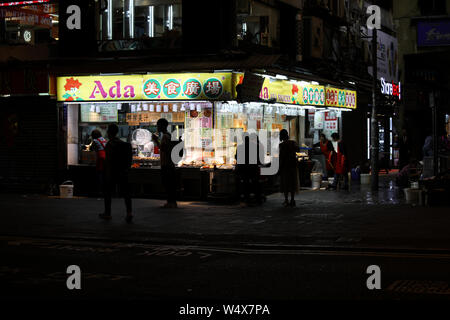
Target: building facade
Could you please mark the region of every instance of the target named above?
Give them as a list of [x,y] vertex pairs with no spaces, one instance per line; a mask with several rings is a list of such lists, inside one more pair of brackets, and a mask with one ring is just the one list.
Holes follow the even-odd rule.
[[444,0],[422,1],[418,0],[410,1],[401,1],[394,1],[394,18],[398,27],[400,53],[399,58],[401,78],[404,85],[404,102],[401,114],[402,125],[411,135],[413,148],[412,156],[417,159],[423,159],[422,147],[426,137],[434,132],[437,138],[449,133],[448,123],[449,105],[448,93],[449,89],[449,68],[446,62],[450,54],[450,1]]
[[[6,184],[20,172],[41,184],[59,183],[77,177],[67,168],[75,162],[79,163],[84,142],[79,128],[102,123],[96,120],[81,121],[81,110],[102,116],[100,104],[110,102],[112,95],[125,97],[126,87],[113,82],[105,89],[94,85],[94,97],[88,111],[80,102],[78,110],[74,111],[81,77],[100,77],[108,82],[114,76],[148,80],[149,74],[158,75],[165,82],[169,73],[176,79],[189,75],[199,75],[198,81],[204,93],[213,74],[222,74],[224,85],[230,79],[229,89],[231,97],[220,96],[221,101],[232,101],[237,99],[237,103],[280,103],[279,108],[285,106],[282,125],[289,129],[292,137],[306,147],[312,147],[326,125],[328,134],[339,131],[349,146],[352,167],[367,161],[367,114],[370,95],[370,76],[367,71],[369,62],[367,45],[360,27],[364,25],[366,4],[362,1],[228,0],[221,1],[193,0],[119,0],[61,0],[57,1],[38,1],[31,7],[3,1],[1,19],[4,37],[2,55],[2,104],[11,105],[14,112],[4,116],[5,122],[17,120],[17,112],[23,113],[47,129],[31,131],[32,140],[21,131],[12,131],[22,142],[15,145],[16,151],[8,151],[4,160],[10,166],[2,173]],[[116,116],[127,122],[128,114],[159,108],[179,111],[183,105],[172,102],[169,94],[164,105],[162,98],[144,98],[136,103],[124,100],[121,106],[115,104]],[[36,79],[36,83],[46,83],[48,87],[25,93],[17,93],[18,83],[27,83],[28,77],[10,76],[19,63],[27,74],[27,66],[43,71],[46,80]],[[46,144],[31,153],[36,156],[34,172],[42,177],[30,175],[23,167],[29,165],[29,160],[17,161],[27,152],[42,141]],[[274,94],[267,94],[241,81],[253,73],[265,78],[258,84]],[[35,40],[22,43],[13,43],[11,33],[23,38],[25,34],[35,36]],[[311,107],[309,111],[297,110],[295,115],[287,109],[296,103]],[[243,84],[248,93],[244,99],[235,92],[235,85]],[[43,161],[52,170],[45,181],[45,171],[38,168]],[[25,122],[26,117],[18,117],[18,128],[32,126]],[[39,160],[38,154],[46,154],[54,160]],[[76,160],[72,159],[71,147],[78,150]],[[243,127],[258,125],[252,118]],[[200,95],[205,106],[211,98]],[[74,124],[70,114],[80,117]],[[45,125],[37,113],[50,122]],[[215,119],[210,122],[214,129],[216,124]],[[273,106],[268,106],[277,118]],[[336,105],[333,110],[334,96],[336,94]],[[76,125],[78,134],[71,132]],[[279,128],[274,119],[271,125]],[[204,179],[196,177],[198,184]]]

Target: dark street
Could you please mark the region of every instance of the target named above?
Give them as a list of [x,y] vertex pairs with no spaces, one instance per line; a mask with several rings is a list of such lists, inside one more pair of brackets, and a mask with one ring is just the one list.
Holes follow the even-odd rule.
[[[369,301],[435,299],[450,299],[450,259],[448,226],[450,222],[448,207],[424,207],[407,204],[398,189],[390,183],[390,176],[384,176],[382,189],[376,194],[356,185],[348,192],[312,191],[304,190],[297,197],[298,209],[281,208],[281,197],[273,194],[262,207],[247,207],[206,203],[180,202],[179,209],[159,209],[160,200],[134,199],[136,220],[130,225],[125,223],[122,199],[114,199],[113,220],[103,222],[96,216],[103,203],[97,199],[80,198],[72,199],[61,199],[36,195],[2,195],[2,213],[6,218],[1,227],[1,283],[9,289],[2,291],[8,299],[20,298],[25,291],[27,297],[43,299],[65,299],[114,298],[175,301],[209,300],[213,301],[232,300],[278,301],[293,300],[350,300]],[[81,268],[82,290],[77,293],[66,289],[66,267],[77,264]],[[381,290],[368,290],[366,283],[368,278],[367,267],[377,265],[381,270]]]
[[[421,299],[434,300],[450,300],[450,255],[448,251],[409,251],[405,252],[346,249],[324,250],[309,248],[305,246],[282,248],[275,246],[253,247],[172,246],[166,245],[93,241],[1,237],[2,262],[0,269],[3,298],[74,299],[105,298],[189,301],[193,299],[217,301],[239,300],[270,301],[297,300],[381,300],[387,299],[416,300]],[[67,291],[65,269],[72,264],[80,265],[82,273],[81,291]],[[366,286],[367,275],[366,270],[369,265],[378,265],[382,272],[382,290],[369,291]]]

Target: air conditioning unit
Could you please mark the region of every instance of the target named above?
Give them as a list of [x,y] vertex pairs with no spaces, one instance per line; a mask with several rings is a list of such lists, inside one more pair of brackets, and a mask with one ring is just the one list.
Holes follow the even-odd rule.
[[321,59],[323,57],[324,39],[324,30],[323,19],[316,17],[304,17],[304,54],[306,57],[315,58]]

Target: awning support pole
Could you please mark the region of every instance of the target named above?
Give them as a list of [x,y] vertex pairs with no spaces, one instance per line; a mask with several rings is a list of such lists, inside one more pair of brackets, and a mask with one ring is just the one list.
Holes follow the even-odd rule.
[[378,163],[379,151],[379,130],[378,126],[376,105],[377,103],[377,90],[378,86],[377,67],[377,30],[374,28],[372,31],[372,48],[373,70],[372,98],[371,128],[371,187],[372,191],[377,191],[379,184],[379,175],[378,177],[379,169]]

